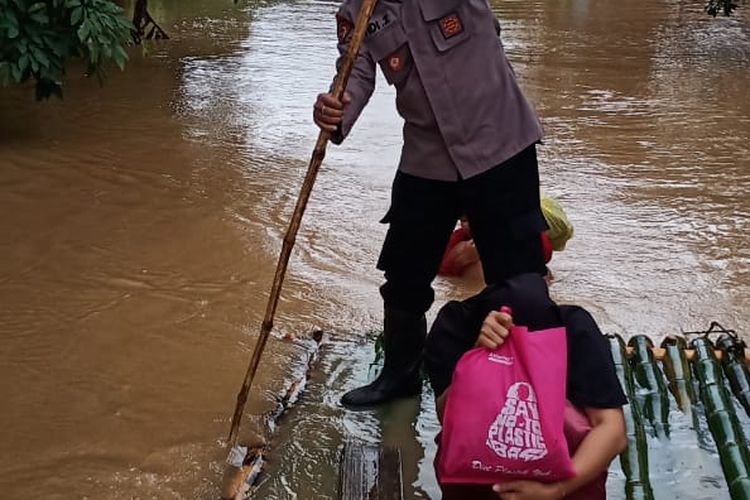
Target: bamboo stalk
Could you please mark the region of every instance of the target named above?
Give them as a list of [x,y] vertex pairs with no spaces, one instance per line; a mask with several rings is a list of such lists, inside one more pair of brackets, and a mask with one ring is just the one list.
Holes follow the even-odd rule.
[[[222,498],[234,499],[241,498],[248,498],[264,468],[270,448],[266,437],[258,435],[248,441],[248,437],[246,434],[244,443],[248,449],[241,465],[226,468],[222,484]],[[279,400],[275,409],[267,414],[266,419],[271,427],[276,427],[281,419],[294,403],[304,389],[310,379],[314,363],[318,357],[318,352],[324,336],[323,331],[317,330],[312,333],[312,340],[316,343],[307,360],[307,370],[299,377],[290,383],[284,394]]]
[[626,498],[630,500],[653,500],[654,498],[649,478],[648,449],[642,414],[637,404],[635,404],[636,391],[633,373],[627,358],[625,343],[619,335],[608,335],[611,352],[619,381],[630,403],[623,408],[628,446],[620,455],[620,462],[626,478],[625,487]]
[[693,386],[692,375],[685,351],[687,344],[684,337],[679,337],[672,336],[665,338],[661,345],[665,351],[665,355],[662,361],[665,373],[669,382],[670,389],[674,396],[680,409],[685,413],[695,417],[692,407],[695,397]]
[[726,388],[722,370],[714,354],[714,348],[706,337],[699,337],[690,342],[696,353],[693,365],[700,388],[700,396],[704,406],[709,429],[715,441],[721,464],[732,500],[750,500],[750,451],[741,425],[735,413],[729,392]]
[[[259,336],[250,360],[241,389],[238,394],[228,439],[228,443],[230,450],[237,445],[240,422],[251,386],[270,332],[273,326],[273,321],[290,256],[312,188],[325,155],[327,145],[331,133],[322,129],[317,140],[297,202],[284,239]],[[363,0],[349,46],[338,72],[332,93],[337,99],[341,100],[366,31],[369,19],[375,7],[377,0]]]
[[637,391],[636,398],[643,412],[659,438],[669,437],[669,402],[666,384],[661,371],[657,365],[652,351],[654,347],[652,341],[644,335],[637,335],[630,338],[628,344],[634,350],[633,363],[633,369],[636,382],[643,390]]
[[741,361],[745,358],[745,349],[744,344],[737,338],[723,333],[716,341],[717,346],[724,355],[721,362],[725,374],[731,389],[738,401],[743,407],[746,413],[750,416],[750,372],[746,364]]
[[[658,361],[663,361],[667,354],[665,347],[651,347],[654,357]],[[685,354],[688,361],[693,361],[695,354],[695,350],[690,348],[684,348]],[[717,360],[722,361],[724,353],[720,350],[715,350],[714,353]],[[631,345],[626,348],[626,353],[629,358],[634,356],[634,349]],[[750,365],[750,352],[746,352],[744,356],[745,363]]]

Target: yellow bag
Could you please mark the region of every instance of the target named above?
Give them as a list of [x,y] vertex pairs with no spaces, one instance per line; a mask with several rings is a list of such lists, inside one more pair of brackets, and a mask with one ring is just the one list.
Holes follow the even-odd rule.
[[547,234],[555,251],[560,251],[564,249],[568,240],[574,236],[574,229],[561,205],[557,201],[543,194],[541,196],[541,206],[543,214],[549,227]]

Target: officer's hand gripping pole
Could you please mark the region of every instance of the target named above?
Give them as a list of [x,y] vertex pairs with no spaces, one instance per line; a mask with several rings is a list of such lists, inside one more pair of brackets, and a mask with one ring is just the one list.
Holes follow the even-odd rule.
[[[250,360],[242,386],[238,394],[227,444],[229,449],[228,464],[240,472],[247,453],[247,448],[240,446],[238,442],[238,433],[241,420],[252,383],[273,324],[274,317],[291,252],[294,245],[304,212],[320,167],[325,156],[326,149],[331,133],[325,130],[320,131],[297,202],[284,239],[259,336]],[[369,20],[378,0],[363,0],[348,48],[336,77],[332,93],[335,98],[341,101],[356,58],[365,35]],[[235,498],[239,492],[235,490],[242,486],[242,481],[233,481],[235,474],[224,475],[230,480],[225,482],[224,497]]]

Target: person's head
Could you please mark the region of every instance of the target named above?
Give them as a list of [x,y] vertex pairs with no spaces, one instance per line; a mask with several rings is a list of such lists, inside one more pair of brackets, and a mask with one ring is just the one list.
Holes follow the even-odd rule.
[[549,227],[547,234],[555,251],[560,251],[565,249],[567,241],[573,237],[574,233],[573,226],[562,207],[557,201],[545,195],[541,195],[541,204],[542,212]]

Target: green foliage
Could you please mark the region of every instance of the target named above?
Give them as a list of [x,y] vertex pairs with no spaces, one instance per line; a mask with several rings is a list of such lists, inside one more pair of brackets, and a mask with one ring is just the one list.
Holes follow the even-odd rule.
[[36,82],[36,99],[43,99],[55,95],[61,98],[66,62],[72,58],[80,58],[87,62],[87,74],[96,76],[101,82],[105,75],[103,63],[110,60],[123,70],[128,58],[123,46],[128,42],[132,27],[121,8],[109,0],[0,0],[0,84],[4,86],[14,83],[21,83],[33,78]]
[[730,16],[732,14],[733,10],[737,8],[739,5],[732,0],[708,0],[704,10],[715,18],[720,11],[726,16]]

